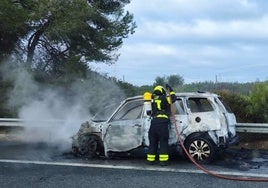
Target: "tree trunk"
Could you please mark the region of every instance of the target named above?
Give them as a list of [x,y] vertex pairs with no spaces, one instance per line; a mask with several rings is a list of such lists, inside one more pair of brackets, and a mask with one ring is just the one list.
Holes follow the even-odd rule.
[[30,38],[28,42],[27,50],[28,50],[27,54],[27,58],[26,62],[28,67],[31,67],[33,61],[34,53],[35,50],[37,45],[40,40],[40,38],[49,24],[49,21],[47,21],[43,26],[34,33],[33,34]]

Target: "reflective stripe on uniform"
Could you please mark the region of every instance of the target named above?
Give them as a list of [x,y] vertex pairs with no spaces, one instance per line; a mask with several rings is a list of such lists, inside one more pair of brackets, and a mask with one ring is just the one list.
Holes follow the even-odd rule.
[[163,161],[168,161],[169,157],[169,155],[167,154],[160,154],[159,157],[159,161],[165,162]]
[[169,95],[167,98],[168,103],[171,104],[171,97]]
[[150,162],[155,161],[155,159],[156,155],[148,154],[147,155],[147,161],[152,161]]
[[175,92],[173,91],[172,90],[167,98],[168,103],[171,104],[172,101],[171,96],[171,95],[175,95]]
[[163,114],[160,114],[155,117],[160,118],[167,118],[168,120],[168,116]]

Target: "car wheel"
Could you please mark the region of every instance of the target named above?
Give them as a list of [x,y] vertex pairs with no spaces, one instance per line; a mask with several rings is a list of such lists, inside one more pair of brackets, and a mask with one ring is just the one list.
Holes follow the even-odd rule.
[[82,157],[92,158],[98,155],[99,154],[98,149],[98,140],[97,136],[93,135],[83,135],[78,138],[79,145],[79,149],[78,147],[79,153],[79,155],[84,156]]
[[210,163],[215,159],[215,147],[213,143],[210,139],[203,137],[194,137],[189,139],[188,139],[185,144],[186,149],[188,152],[196,162],[205,164]]

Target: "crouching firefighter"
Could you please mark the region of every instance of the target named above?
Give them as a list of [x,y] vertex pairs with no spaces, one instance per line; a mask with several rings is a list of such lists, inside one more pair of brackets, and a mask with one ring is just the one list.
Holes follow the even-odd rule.
[[152,94],[151,107],[152,105],[151,118],[151,124],[149,130],[149,147],[147,155],[147,160],[150,164],[154,164],[156,161],[157,154],[158,148],[158,143],[160,147],[158,159],[159,159],[160,165],[167,165],[167,163],[169,159],[168,147],[169,131],[169,125],[170,121],[169,117],[171,112],[170,109],[170,104],[175,102],[176,101],[176,97],[175,93],[169,85],[167,83],[166,88],[170,94],[168,95],[167,96],[165,89],[161,86],[156,86]]

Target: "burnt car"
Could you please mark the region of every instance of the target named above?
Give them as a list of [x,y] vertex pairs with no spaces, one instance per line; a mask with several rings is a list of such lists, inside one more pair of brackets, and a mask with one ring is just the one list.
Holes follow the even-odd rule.
[[[218,151],[227,148],[230,144],[234,144],[238,142],[235,128],[236,120],[235,116],[218,95],[214,93],[193,92],[189,93],[176,93],[176,101],[174,104],[174,111],[176,122],[170,120],[169,131],[169,141],[170,151],[181,152],[181,147],[175,127],[176,125],[184,145],[189,153],[197,162],[204,163],[209,163],[214,160]],[[83,123],[77,133],[72,138],[72,150],[75,155],[87,157],[104,156],[109,157],[119,155],[130,155],[143,154],[145,155],[149,145],[148,132],[150,125],[151,118],[146,111],[146,106],[142,95],[124,99],[108,119],[104,121],[91,120]]]

